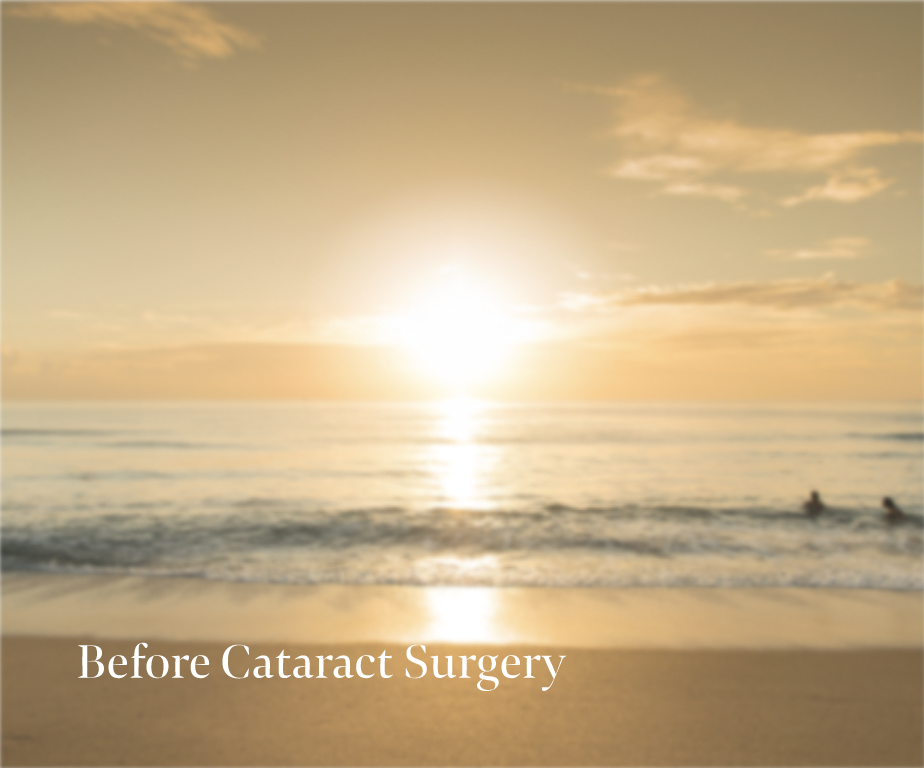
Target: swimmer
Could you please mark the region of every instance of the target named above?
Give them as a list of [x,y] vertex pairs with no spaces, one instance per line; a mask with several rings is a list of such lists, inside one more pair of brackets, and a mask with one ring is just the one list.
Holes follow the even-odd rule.
[[885,514],[886,522],[893,524],[903,522],[907,520],[907,516],[894,502],[889,496],[882,499],[882,507],[886,510]]
[[813,490],[811,492],[809,500],[803,503],[804,512],[811,517],[815,517],[825,510],[825,506],[821,500],[818,492]]

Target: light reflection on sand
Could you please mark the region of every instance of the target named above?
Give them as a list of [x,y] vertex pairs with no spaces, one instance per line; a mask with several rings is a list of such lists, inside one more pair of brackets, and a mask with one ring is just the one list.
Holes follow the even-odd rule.
[[923,605],[920,592],[835,589],[589,589],[296,585],[216,582],[197,579],[52,575],[6,573],[2,583],[3,635],[107,637],[111,638],[217,640],[223,641],[376,642],[423,643],[433,641],[535,644],[577,648],[747,648],[751,649],[922,648]]
[[436,641],[463,642],[489,642],[498,640],[498,629],[495,625],[495,619],[497,596],[496,590],[489,588],[442,587],[427,589],[425,593],[426,606],[429,613],[430,623],[423,632],[426,636]]

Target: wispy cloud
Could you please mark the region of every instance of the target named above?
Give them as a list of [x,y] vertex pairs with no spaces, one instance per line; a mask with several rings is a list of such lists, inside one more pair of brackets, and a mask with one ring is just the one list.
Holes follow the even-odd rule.
[[659,76],[644,76],[618,88],[591,88],[614,99],[616,110],[612,134],[619,140],[625,155],[608,170],[614,177],[658,184],[660,194],[705,197],[736,203],[757,192],[754,177],[761,174],[819,176],[818,183],[777,201],[788,208],[816,200],[851,203],[876,195],[894,182],[883,177],[879,169],[859,161],[861,154],[876,147],[922,143],[922,133],[911,131],[897,132],[881,131],[811,134],[785,129],[748,126],[730,119],[719,119],[702,113]]
[[839,237],[827,240],[816,247],[792,249],[771,249],[764,252],[766,255],[788,260],[825,260],[852,259],[860,257],[870,243],[868,239],[860,237]]
[[873,196],[893,183],[893,181],[882,177],[876,168],[849,169],[842,173],[836,173],[831,176],[822,184],[810,187],[800,194],[786,198],[780,202],[786,207],[790,207],[814,200],[826,200],[845,203],[852,203]]
[[662,190],[665,194],[683,196],[713,198],[728,202],[738,201],[746,195],[745,190],[739,187],[725,184],[710,184],[686,181],[667,183]]
[[259,43],[258,38],[241,28],[218,20],[210,8],[202,5],[159,1],[155,2],[93,2],[21,3],[5,6],[5,14],[22,18],[49,19],[69,24],[97,24],[113,28],[127,28],[136,30],[165,45],[189,63],[201,58],[224,58],[243,48],[256,48]]
[[920,285],[914,285],[898,279],[879,283],[862,283],[835,279],[832,275],[819,278],[803,278],[773,281],[729,283],[713,283],[690,286],[640,288],[603,296],[573,293],[562,295],[560,302],[562,307],[573,312],[609,312],[621,308],[646,305],[687,306],[713,306],[734,305],[786,310],[817,309],[853,306],[869,310],[888,311],[920,311],[924,305],[924,291]]

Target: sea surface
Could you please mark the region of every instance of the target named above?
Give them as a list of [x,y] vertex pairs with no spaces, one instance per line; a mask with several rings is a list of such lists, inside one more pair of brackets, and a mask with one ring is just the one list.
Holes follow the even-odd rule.
[[[741,405],[621,404],[507,405],[461,400],[426,404],[183,403],[179,404],[4,404],[2,416],[2,570],[168,576],[259,582],[439,585],[826,587],[922,590],[924,465],[921,404],[803,405],[783,404]],[[907,524],[888,526],[879,504],[889,495],[910,515]],[[800,505],[815,488],[829,507],[817,520],[806,517]]]

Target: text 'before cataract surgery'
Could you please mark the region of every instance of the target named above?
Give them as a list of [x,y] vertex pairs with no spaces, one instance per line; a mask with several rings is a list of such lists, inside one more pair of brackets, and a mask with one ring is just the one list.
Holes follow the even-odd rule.
[[[251,661],[249,646],[234,643],[224,650],[221,663],[224,674],[235,679],[258,678],[327,679],[327,673],[338,679],[358,678],[391,678],[390,663],[393,657],[383,650],[379,656],[360,655],[354,661],[347,655],[297,656],[293,659],[282,650],[275,658],[275,665],[267,655],[258,655]],[[434,678],[451,678],[472,679],[469,672],[478,674],[477,689],[488,693],[499,686],[501,677],[487,673],[494,672],[507,679],[536,679],[549,682],[540,689],[547,692],[553,685],[565,656],[561,654],[556,665],[551,656],[505,655],[498,665],[499,655],[431,656],[428,664],[425,645],[410,645],[405,653],[408,663],[404,671],[407,678],[416,679],[426,677],[432,668]],[[132,670],[131,678],[162,679],[172,672],[171,678],[191,677],[201,679],[209,676],[210,659],[205,655],[145,655],[142,651],[149,646],[143,642],[137,644],[131,658],[116,654],[105,660],[102,647],[94,645],[81,645],[81,678],[92,679],[108,676],[119,679],[128,677],[128,667]]]

